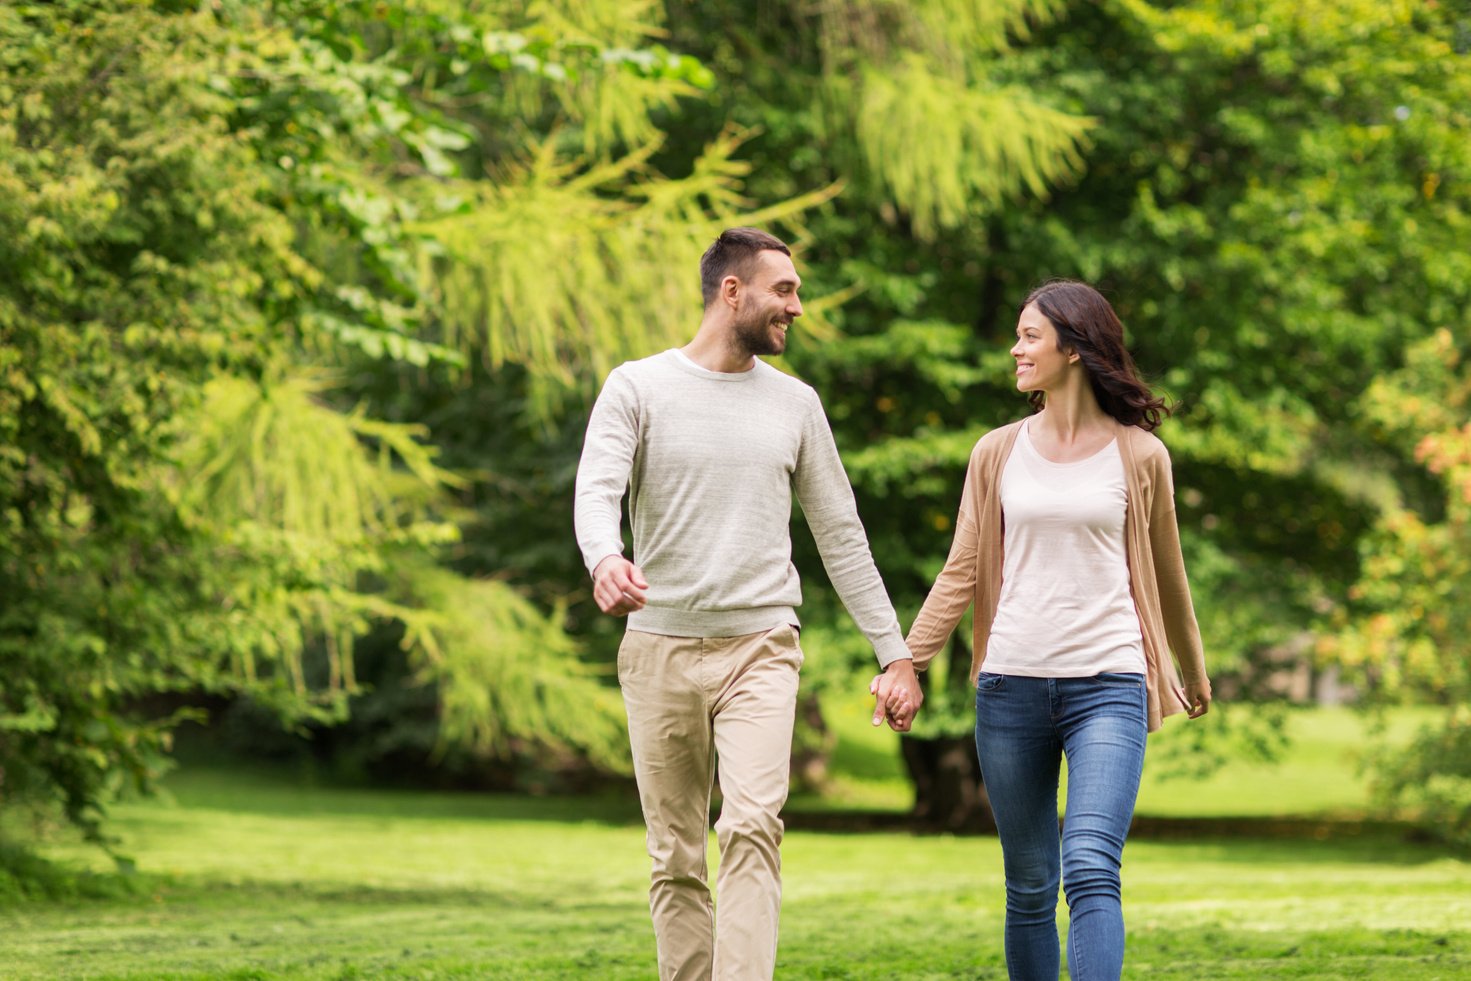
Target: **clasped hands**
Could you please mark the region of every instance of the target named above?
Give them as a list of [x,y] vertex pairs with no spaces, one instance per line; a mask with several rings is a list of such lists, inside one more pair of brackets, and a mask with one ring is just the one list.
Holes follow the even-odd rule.
[[890,663],[884,671],[874,677],[870,685],[870,693],[876,697],[872,725],[878,726],[887,721],[891,729],[897,732],[908,732],[924,699],[912,659],[904,658]]

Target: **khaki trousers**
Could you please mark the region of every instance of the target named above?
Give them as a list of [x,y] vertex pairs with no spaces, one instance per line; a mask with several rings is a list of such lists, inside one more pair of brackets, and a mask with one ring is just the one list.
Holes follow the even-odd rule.
[[[796,628],[785,625],[766,632],[735,637],[687,638],[628,631],[619,649],[618,672],[627,712],[635,773],[647,829],[647,848],[652,861],[650,902],[661,980],[691,979],[771,979],[775,964],[781,891],[779,847],[784,830],[779,814],[788,794],[791,744],[801,655]],[[720,855],[716,907],[711,900],[706,859],[710,799],[717,755],[723,804],[716,829]]]

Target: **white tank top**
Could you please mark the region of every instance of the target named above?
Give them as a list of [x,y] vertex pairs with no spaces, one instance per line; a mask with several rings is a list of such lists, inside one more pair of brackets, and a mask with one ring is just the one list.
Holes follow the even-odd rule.
[[1003,470],[1000,486],[1004,525],[1003,585],[982,669],[992,673],[1039,677],[1086,677],[1105,672],[1145,672],[1145,662],[1139,618],[1131,595],[1124,531],[1128,497],[1123,463],[1116,440],[1085,460],[1061,465],[1043,458],[1029,438],[1030,418],[1022,427]]

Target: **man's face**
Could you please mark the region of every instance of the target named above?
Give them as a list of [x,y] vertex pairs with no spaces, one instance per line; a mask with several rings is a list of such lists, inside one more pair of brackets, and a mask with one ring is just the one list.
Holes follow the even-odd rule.
[[743,351],[752,355],[776,355],[785,352],[787,331],[794,320],[804,312],[798,294],[801,281],[789,256],[775,250],[764,250],[757,255],[751,275],[740,287],[733,325],[735,341]]

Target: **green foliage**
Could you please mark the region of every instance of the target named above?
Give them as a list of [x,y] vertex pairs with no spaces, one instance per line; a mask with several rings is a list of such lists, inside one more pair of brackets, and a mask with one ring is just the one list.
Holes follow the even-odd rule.
[[[231,611],[231,671],[252,683],[269,679],[271,690],[287,688],[294,699],[308,698],[318,686],[326,704],[340,714],[343,696],[355,691],[352,651],[355,636],[368,630],[374,619],[392,620],[410,613],[386,598],[374,584],[392,567],[457,538],[455,526],[432,516],[438,493],[459,481],[433,464],[433,451],[419,442],[423,427],[395,425],[333,410],[319,400],[327,388],[326,379],[300,374],[260,383],[222,376],[205,385],[205,402],[180,445],[176,492],[184,514],[210,534],[223,574],[209,578],[223,608]],[[309,684],[303,663],[306,652],[319,644],[326,653],[327,677],[321,686]]]
[[508,168],[499,181],[469,183],[456,189],[465,202],[457,212],[419,227],[439,245],[430,269],[440,291],[439,308],[448,345],[481,352],[492,369],[513,363],[531,372],[533,408],[545,418],[570,388],[587,392],[617,364],[670,346],[690,330],[690,313],[701,306],[697,269],[699,257],[720,229],[735,224],[758,224],[797,214],[829,197],[831,192],[815,192],[761,211],[744,211],[738,181],[750,166],[732,158],[741,140],[726,133],[695,160],[690,176],[675,181],[639,173],[659,145],[653,143],[613,162],[593,164],[560,158],[552,141],[534,148],[525,164]]
[[501,582],[468,580],[445,570],[414,573],[410,588],[424,613],[407,618],[405,645],[411,649],[421,679],[438,684],[443,739],[476,752],[502,758],[514,758],[530,746],[541,752],[580,755],[602,770],[631,773],[620,697],[593,669],[576,660],[577,646],[562,629],[560,609],[547,616]]
[[864,167],[881,185],[881,193],[903,209],[917,237],[930,240],[986,210],[994,209],[1013,199],[1017,188],[1044,197],[1053,182],[1083,169],[1082,147],[1091,122],[1031,101],[1020,90],[989,86],[979,87],[965,79],[938,74],[927,54],[911,53],[896,64],[865,66],[856,86],[836,86],[829,98],[851,112]]
[[1377,772],[1376,793],[1382,804],[1403,810],[1413,815],[1430,835],[1464,849],[1471,844],[1471,733],[1471,722],[1463,705],[1445,710],[1437,722],[1422,728],[1408,747],[1398,750],[1375,746],[1368,758]]
[[[73,2],[0,6],[0,512],[0,762],[7,800],[56,801],[93,833],[109,793],[146,782],[164,763],[177,707],[200,695],[253,698],[290,724],[316,725],[398,704],[419,745],[537,768],[577,759],[616,773],[626,767],[609,664],[618,625],[592,610],[567,521],[582,424],[598,379],[615,363],[679,342],[699,317],[695,259],[721,225],[764,223],[792,238],[811,298],[785,363],[823,392],[882,569],[904,620],[917,609],[945,555],[969,446],[980,433],[1023,412],[1005,366],[1016,301],[1040,278],[1076,274],[1109,288],[1140,362],[1184,410],[1161,430],[1174,455],[1187,556],[1215,675],[1245,698],[1262,661],[1303,648],[1310,628],[1341,635],[1323,651],[1385,699],[1465,700],[1464,622],[1453,600],[1466,580],[1464,403],[1457,344],[1471,300],[1469,16],[1463,4],[1108,1],[845,0],[816,6],[605,0],[167,2]],[[844,622],[808,536],[795,536],[814,657],[807,697],[830,697],[872,665]],[[1433,789],[1427,815],[1462,807],[1457,716],[1388,772]],[[930,733],[968,728],[963,630],[931,690]],[[382,663],[386,692],[360,685],[353,653],[366,642]]]
[[1381,705],[1426,700],[1439,707],[1437,721],[1424,727],[1410,746],[1402,750],[1378,749],[1372,756],[1383,801],[1416,812],[1434,833],[1463,845],[1471,843],[1471,674],[1471,618],[1462,599],[1471,585],[1471,423],[1471,361],[1450,330],[1443,329],[1410,348],[1404,367],[1377,380],[1364,397],[1365,414],[1387,438],[1413,448],[1415,457],[1435,479],[1438,495],[1424,510],[1401,505],[1387,510],[1371,533],[1363,538],[1361,575],[1340,618],[1337,632],[1321,640],[1320,654],[1345,668],[1352,680]]
[[828,134],[839,137],[839,154],[852,154],[843,164],[867,185],[865,196],[905,215],[916,238],[929,241],[1024,193],[1044,197],[1052,183],[1079,173],[1086,134],[1095,121],[1070,114],[1037,100],[1036,91],[1004,83],[996,77],[1014,38],[1026,36],[1034,25],[1054,19],[1063,5],[1052,0],[1010,0],[1001,4],[944,0],[898,3],[887,0],[854,0],[821,6],[815,31],[822,83],[820,111]]
[[226,44],[207,17],[162,15],[136,4],[116,9],[69,4],[6,9],[0,16],[0,262],[0,425],[0,664],[0,763],[7,805],[58,803],[70,819],[98,838],[104,800],[125,786],[146,786],[162,765],[170,732],[182,714],[145,707],[148,697],[184,690],[225,691],[239,683],[221,671],[217,655],[229,646],[229,624],[206,585],[211,545],[180,511],[164,486],[185,418],[200,405],[203,382],[220,371],[255,372],[287,332],[278,315],[311,288],[286,218],[260,201],[267,188],[248,140],[221,123],[230,104],[210,88],[211,67]]
[[146,878],[137,874],[128,862],[123,862],[120,871],[100,872],[77,868],[71,864],[51,861],[13,843],[0,839],[0,906],[40,901],[73,902],[80,900],[136,900],[148,883]]
[[[477,131],[445,118],[421,72],[433,46],[392,52],[387,31],[463,27],[457,7],[425,8],[383,25],[373,4],[222,5],[190,14],[163,4],[120,2],[8,7],[0,12],[0,258],[9,273],[0,285],[0,653],[0,765],[7,806],[57,807],[98,841],[105,803],[126,788],[147,789],[166,762],[171,732],[199,696],[250,697],[289,723],[339,719],[354,691],[353,641],[376,624],[397,624],[442,655],[399,573],[419,568],[440,593],[449,588],[430,560],[458,535],[445,516],[454,478],[436,466],[421,423],[391,423],[333,404],[354,401],[344,379],[409,366],[464,366],[461,353],[419,337],[426,304],[417,276],[423,239],[408,226],[435,207],[428,185],[453,175]],[[549,630],[547,623],[518,609],[495,640],[528,650]],[[611,710],[601,703],[585,714],[604,757]],[[447,693],[473,648],[460,659],[440,657],[434,677]],[[638,69],[651,79],[686,77],[691,68],[679,61]],[[577,740],[563,728],[548,737],[562,751]],[[339,365],[331,385],[315,364]]]

